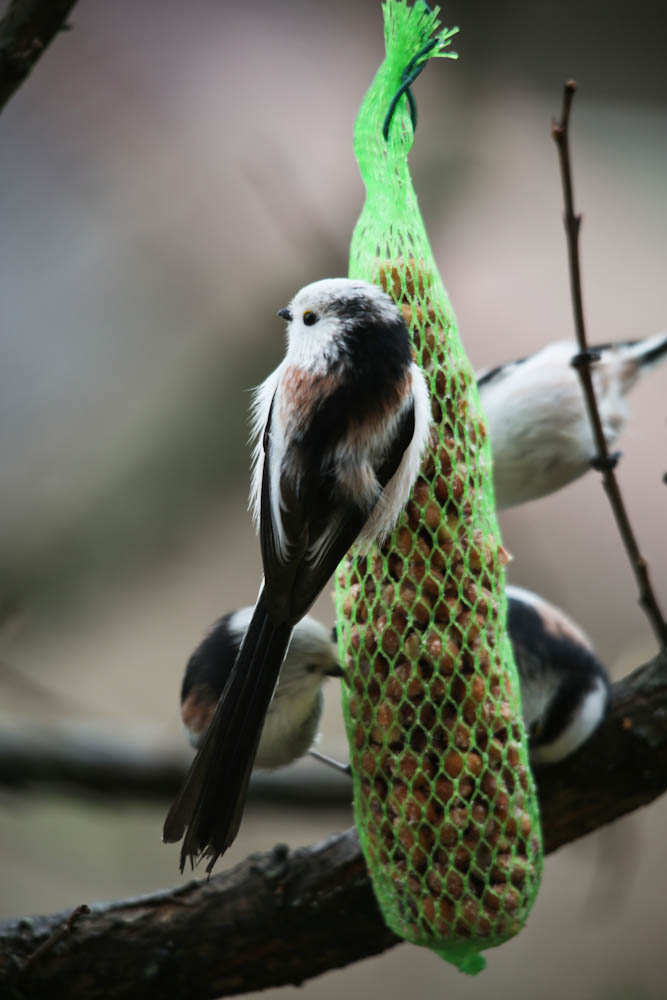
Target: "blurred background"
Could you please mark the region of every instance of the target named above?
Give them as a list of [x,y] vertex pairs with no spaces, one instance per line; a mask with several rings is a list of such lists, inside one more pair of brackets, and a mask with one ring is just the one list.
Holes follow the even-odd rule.
[[[218,614],[254,599],[260,575],[259,551],[246,510],[248,392],[280,361],[284,325],[274,314],[303,283],[347,271],[347,244],[364,196],[351,145],[356,110],[384,54],[380,3],[339,3],[118,0],[115,4],[83,3],[1,117],[0,416],[0,725],[7,733],[89,722],[92,734],[134,728],[188,760],[178,717],[178,693],[185,659]],[[586,314],[592,342],[648,335],[667,325],[667,127],[666,8],[641,0],[629,9],[618,1],[446,4],[443,19],[462,28],[454,44],[460,60],[433,62],[414,87],[421,117],[410,162],[427,229],[471,359],[480,368],[519,357],[572,332],[560,179],[550,129],[567,76],[579,81],[571,131],[577,204],[584,214],[581,244]],[[667,803],[659,802],[548,857],[543,887],[525,931],[488,957],[488,972],[469,981],[430,953],[407,946],[274,995],[314,998],[435,996],[508,999],[645,1000],[667,996],[665,926]],[[0,793],[0,918],[46,912],[157,889],[178,882],[177,847],[160,845],[166,804],[70,795],[46,789]],[[502,516],[504,542],[514,555],[509,577],[561,605],[583,625],[615,679],[651,657],[656,649],[598,477],[593,474],[562,492]],[[667,371],[658,370],[635,392],[618,478],[663,606],[667,607]],[[226,864],[280,841],[304,845],[351,825],[351,812],[338,788],[328,806],[252,804]],[[346,756],[336,685],[329,682],[321,749]],[[315,607],[320,618],[332,621],[332,601],[326,593]]]

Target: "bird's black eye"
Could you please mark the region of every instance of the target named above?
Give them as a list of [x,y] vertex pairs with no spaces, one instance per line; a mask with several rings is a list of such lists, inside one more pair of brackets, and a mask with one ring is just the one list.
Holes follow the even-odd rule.
[[318,316],[314,312],[310,310],[306,310],[303,314],[303,321],[306,326],[311,326],[315,324],[318,320]]
[[315,673],[317,669],[317,665],[314,663],[308,663],[306,666],[306,672],[310,674]]

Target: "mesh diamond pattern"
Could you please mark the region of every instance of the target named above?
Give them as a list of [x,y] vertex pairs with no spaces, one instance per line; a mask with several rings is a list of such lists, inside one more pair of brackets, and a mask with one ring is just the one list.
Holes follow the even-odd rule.
[[343,705],[353,770],[355,818],[375,893],[388,926],[413,943],[428,946],[466,971],[475,973],[485,966],[479,951],[505,941],[521,928],[536,894],[543,862],[537,805],[521,717],[518,679],[505,626],[504,565],[507,561],[496,521],[490,472],[491,458],[473,375],[458,338],[455,321],[433,259],[408,172],[407,155],[414,134],[402,98],[385,143],[381,124],[406,66],[431,38],[438,22],[425,5],[391,0],[384,5],[387,56],[360,110],[355,131],[355,149],[368,194],[351,246],[350,275],[380,283],[401,307],[414,339],[415,353],[430,386],[434,427],[431,445],[403,517],[391,539],[361,555],[349,556],[339,568],[336,599],[341,650],[346,666]]

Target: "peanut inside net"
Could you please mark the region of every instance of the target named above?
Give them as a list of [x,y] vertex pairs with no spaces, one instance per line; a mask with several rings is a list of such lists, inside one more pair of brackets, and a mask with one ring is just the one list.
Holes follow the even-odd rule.
[[340,644],[346,669],[343,703],[354,782],[355,817],[375,893],[388,926],[410,941],[429,947],[470,973],[485,965],[478,951],[501,943],[521,928],[536,894],[543,862],[537,805],[521,717],[518,679],[506,630],[504,571],[507,555],[501,544],[493,500],[490,453],[473,374],[462,348],[447,297],[435,267],[408,172],[406,155],[412,141],[412,125],[405,112],[394,119],[387,142],[381,134],[384,115],[408,62],[431,36],[438,18],[424,7],[390,0],[385,6],[387,57],[362,105],[355,132],[355,147],[368,195],[352,241],[350,275],[379,283],[400,306],[413,336],[416,356],[430,386],[433,421],[432,440],[407,508],[394,534],[382,546],[346,559],[338,570],[336,592]]

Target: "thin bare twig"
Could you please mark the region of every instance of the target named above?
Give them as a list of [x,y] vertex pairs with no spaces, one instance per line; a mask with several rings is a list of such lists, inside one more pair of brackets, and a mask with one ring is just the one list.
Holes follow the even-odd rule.
[[576,334],[579,352],[571,361],[578,372],[598,454],[591,464],[601,472],[603,485],[608,496],[616,522],[639,588],[639,603],[645,612],[661,648],[667,648],[667,626],[651,585],[647,561],[640,551],[629,519],[614,470],[619,455],[609,453],[598,409],[593,383],[591,366],[600,356],[589,350],[584,319],[578,239],[582,215],[575,214],[569,150],[569,123],[571,107],[577,84],[571,79],[564,84],[563,102],[560,121],[552,121],[552,135],[558,149],[565,205],[564,220],[567,238],[570,280]]
[[22,970],[24,973],[33,967],[49,953],[60,941],[71,933],[79,919],[83,916],[91,913],[90,907],[86,904],[81,904],[76,907],[64,921],[51,933],[49,937],[32,952],[25,961]]
[[38,60],[56,35],[67,28],[67,19],[77,0],[11,0],[8,10],[0,22],[0,111],[29,75]]

